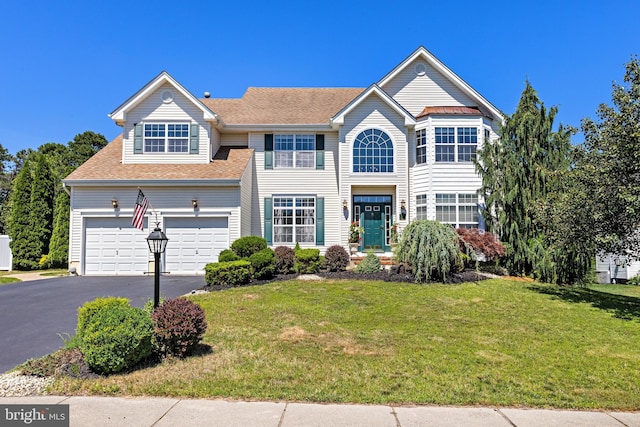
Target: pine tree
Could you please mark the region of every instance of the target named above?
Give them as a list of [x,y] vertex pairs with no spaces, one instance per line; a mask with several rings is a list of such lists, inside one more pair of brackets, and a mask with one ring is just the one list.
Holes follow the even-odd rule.
[[11,214],[9,220],[9,234],[11,238],[10,246],[12,251],[14,268],[22,270],[37,268],[38,255],[34,246],[33,231],[31,228],[31,219],[30,210],[32,186],[31,164],[27,159],[21,167],[20,171],[14,181],[11,196]]
[[50,242],[47,263],[47,267],[56,268],[66,267],[68,263],[69,235],[69,229],[70,201],[69,196],[65,191],[61,191],[57,196],[55,202],[53,230]]
[[35,236],[33,240],[35,245],[34,251],[39,254],[37,261],[39,262],[41,257],[47,254],[53,227],[53,210],[54,180],[45,155],[38,153],[36,156],[36,160],[33,173],[33,183],[30,202],[30,226]]
[[488,225],[500,238],[507,248],[506,266],[512,273],[528,275],[548,262],[548,254],[540,251],[544,244],[544,225],[536,220],[536,208],[550,189],[551,181],[555,171],[568,169],[568,154],[571,146],[570,139],[573,129],[560,126],[557,132],[552,130],[557,108],[546,109],[529,82],[527,82],[514,115],[505,117],[505,121],[499,132],[500,140],[493,143],[486,141],[484,147],[479,151],[476,168],[482,179],[481,191],[485,197],[486,208],[484,212]]

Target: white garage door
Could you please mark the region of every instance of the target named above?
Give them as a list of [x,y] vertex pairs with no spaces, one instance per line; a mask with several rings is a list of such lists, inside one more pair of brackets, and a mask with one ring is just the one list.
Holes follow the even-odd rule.
[[169,240],[165,254],[166,270],[172,274],[204,274],[204,268],[207,263],[216,262],[220,251],[229,247],[228,218],[165,218],[165,232]]
[[[85,256],[84,275],[138,275],[147,272],[148,268],[149,251],[146,239],[148,232],[139,230],[131,226],[131,218],[87,218],[85,222]],[[148,228],[145,221],[145,230]]]

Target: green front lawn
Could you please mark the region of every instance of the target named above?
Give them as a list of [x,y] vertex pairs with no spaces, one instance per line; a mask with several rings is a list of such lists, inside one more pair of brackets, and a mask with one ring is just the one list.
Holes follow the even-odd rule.
[[521,281],[491,280],[457,285],[424,285],[350,281],[290,281],[218,292],[192,297],[205,308],[209,325],[204,341],[211,348],[184,360],[165,363],[126,374],[91,380],[58,379],[50,392],[57,394],[101,394],[236,398],[243,399],[330,402],[443,404],[448,405],[486,405],[640,410],[640,298],[607,294],[590,289],[560,288]]

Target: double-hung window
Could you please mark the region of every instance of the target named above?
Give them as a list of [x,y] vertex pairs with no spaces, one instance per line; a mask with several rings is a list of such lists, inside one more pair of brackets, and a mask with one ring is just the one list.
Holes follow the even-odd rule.
[[274,244],[296,243],[315,243],[316,217],[316,202],[314,197],[295,197],[273,197],[273,240]]
[[471,162],[476,158],[476,154],[478,141],[478,130],[474,127],[437,127],[434,129],[435,137],[435,162]]
[[477,128],[473,127],[463,127],[461,128],[457,128],[458,156],[458,162],[471,162],[476,156],[477,144],[478,140],[477,135]]
[[478,196],[475,194],[458,194],[452,193],[450,194],[436,194],[436,220],[443,223],[450,224],[455,227],[464,228],[478,228]]
[[455,128],[451,127],[435,127],[435,162],[454,162],[455,158]]
[[274,134],[274,167],[279,168],[316,168],[315,158],[316,142],[315,135],[311,134]]
[[417,220],[421,220],[428,219],[427,214],[427,196],[426,194],[416,195],[416,218]]
[[144,123],[144,152],[151,153],[189,153],[189,124],[179,123]]
[[425,164],[427,160],[427,146],[426,133],[426,129],[421,129],[416,132],[416,164]]

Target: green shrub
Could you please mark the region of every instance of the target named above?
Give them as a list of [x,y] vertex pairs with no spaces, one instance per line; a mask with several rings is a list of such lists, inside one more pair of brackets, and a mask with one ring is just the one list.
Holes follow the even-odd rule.
[[206,330],[207,324],[204,310],[197,304],[184,298],[177,298],[166,301],[157,308],[153,314],[152,318],[154,326],[153,345],[156,352],[162,356],[172,356],[181,358],[189,354],[202,339]]
[[247,258],[255,253],[267,248],[267,243],[265,239],[261,237],[255,236],[246,236],[238,239],[232,243],[231,248],[240,258]]
[[94,371],[107,374],[116,373],[132,367],[140,361],[152,354],[152,346],[151,341],[153,333],[153,323],[143,309],[129,306],[116,305],[106,310],[102,309],[96,312],[85,326],[81,341],[81,349],[86,362]]
[[279,274],[287,274],[293,272],[294,260],[295,254],[293,249],[289,247],[285,246],[279,246],[274,249],[275,257],[275,272]]
[[315,273],[319,271],[322,265],[320,257],[320,253],[319,249],[313,248],[309,248],[305,249],[300,249],[295,251],[294,262],[294,272],[302,274],[308,274]]
[[76,335],[81,342],[86,326],[90,323],[93,316],[100,311],[105,310],[109,310],[115,307],[130,307],[130,302],[127,298],[117,297],[99,297],[92,301],[87,302],[78,309],[78,321],[76,331]]
[[221,251],[219,255],[218,256],[218,262],[223,262],[236,261],[240,259],[240,258],[233,250],[229,249],[224,249],[226,250]]
[[210,286],[233,287],[245,285],[251,280],[251,264],[249,261],[241,260],[236,261],[213,263],[207,264],[205,267],[205,282]]
[[355,272],[360,273],[375,273],[380,271],[381,267],[380,259],[371,251],[367,251],[367,255],[355,268]]
[[346,250],[340,245],[335,245],[330,247],[329,247],[325,253],[325,265],[329,271],[344,271],[349,264],[350,260],[350,257]]
[[257,279],[263,279],[272,277],[274,273],[275,267],[275,255],[273,249],[267,248],[255,253],[249,257],[249,261],[251,264],[253,276]]
[[418,220],[410,223],[403,232],[397,247],[395,254],[398,260],[411,266],[417,282],[423,282],[435,278],[445,280],[447,275],[461,268],[463,264],[460,249],[458,242],[459,236],[451,226],[434,221],[426,220]]

